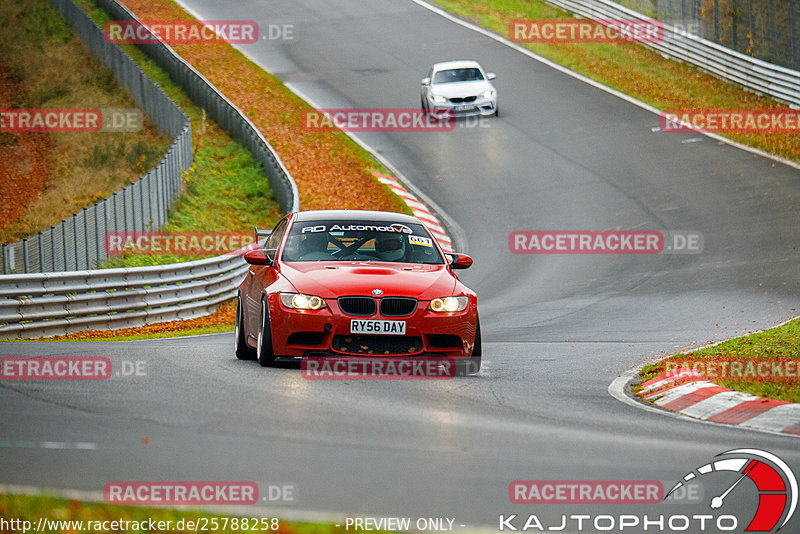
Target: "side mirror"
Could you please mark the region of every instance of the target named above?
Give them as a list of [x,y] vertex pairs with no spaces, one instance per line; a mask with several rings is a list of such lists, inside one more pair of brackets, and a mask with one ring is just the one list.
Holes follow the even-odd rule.
[[262,249],[257,249],[248,251],[244,254],[244,258],[246,262],[252,265],[272,265],[273,260],[268,254],[269,251]]
[[487,73],[486,76],[487,80],[492,80],[496,79],[496,75],[497,74],[489,72],[491,73]]
[[426,86],[430,85],[431,79],[428,77],[421,79],[421,84],[422,86]]
[[465,254],[452,253],[447,255],[451,258],[450,267],[453,269],[466,269],[473,265],[473,260],[470,256]]

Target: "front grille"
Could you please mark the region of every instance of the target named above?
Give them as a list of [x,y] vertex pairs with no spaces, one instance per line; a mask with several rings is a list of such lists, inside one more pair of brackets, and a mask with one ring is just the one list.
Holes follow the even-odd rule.
[[352,297],[340,297],[338,300],[338,305],[342,312],[348,315],[359,316],[371,316],[375,314],[377,310],[377,306],[374,298],[362,296],[354,296]]
[[422,345],[421,338],[417,336],[373,336],[351,335],[338,335],[333,337],[332,348],[337,351],[354,354],[372,354],[376,355],[407,354],[418,352],[422,349]]
[[466,103],[473,102],[476,100],[477,96],[470,96],[466,97],[454,97],[449,100],[453,103],[462,103],[462,102]]
[[402,297],[386,297],[380,300],[380,309],[381,315],[388,317],[398,317],[407,316],[413,314],[417,307],[417,300],[412,298]]

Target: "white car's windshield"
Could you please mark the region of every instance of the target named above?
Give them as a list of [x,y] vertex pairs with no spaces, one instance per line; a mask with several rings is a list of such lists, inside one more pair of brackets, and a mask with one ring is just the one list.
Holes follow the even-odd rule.
[[478,68],[460,68],[458,69],[453,69],[437,71],[434,76],[433,83],[438,84],[485,80],[481,72]]

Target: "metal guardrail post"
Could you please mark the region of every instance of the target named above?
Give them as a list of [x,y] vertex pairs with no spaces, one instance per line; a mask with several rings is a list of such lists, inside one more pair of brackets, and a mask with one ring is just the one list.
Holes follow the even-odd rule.
[[68,257],[67,250],[66,225],[64,220],[61,224],[62,234],[62,241],[63,255],[64,271],[68,271],[67,263]]
[[798,42],[797,19],[798,0],[790,0],[789,14],[790,16],[790,32],[791,48],[792,64],[794,68],[800,68],[800,65],[798,61]]
[[53,271],[57,270],[56,269],[56,253],[55,248],[56,250],[55,243],[55,227],[51,225],[50,230],[50,243],[52,267]]
[[37,233],[37,240],[38,266],[37,271],[41,272],[44,271],[43,258],[44,258],[43,249],[42,236],[42,232]]
[[22,240],[23,246],[23,252],[24,272],[27,273],[30,271],[29,259],[28,246],[28,237]]

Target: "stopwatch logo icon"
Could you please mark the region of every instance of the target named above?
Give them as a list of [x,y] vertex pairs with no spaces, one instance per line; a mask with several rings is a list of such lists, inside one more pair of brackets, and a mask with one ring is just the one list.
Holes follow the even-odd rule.
[[771,453],[757,449],[735,449],[716,455],[719,459],[699,467],[684,476],[666,495],[665,499],[689,481],[716,472],[733,472],[741,474],[724,492],[713,497],[708,505],[715,510],[723,507],[726,499],[740,484],[746,477],[755,484],[758,494],[758,507],[755,515],[746,529],[746,532],[777,532],[788,523],[797,508],[798,500],[798,484],[795,475],[783,460]]

